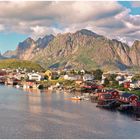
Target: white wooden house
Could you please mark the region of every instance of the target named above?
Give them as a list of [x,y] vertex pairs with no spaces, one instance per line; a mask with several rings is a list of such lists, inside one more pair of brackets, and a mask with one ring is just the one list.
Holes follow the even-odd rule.
[[28,73],[29,80],[41,81],[44,77],[43,75],[36,73]]

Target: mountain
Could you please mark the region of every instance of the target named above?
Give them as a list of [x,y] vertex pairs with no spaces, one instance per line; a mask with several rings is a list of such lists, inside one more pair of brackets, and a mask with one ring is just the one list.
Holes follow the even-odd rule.
[[3,55],[2,56],[0,52],[0,60],[2,59],[6,59],[5,58]]
[[49,43],[51,41],[55,38],[54,37],[51,33],[51,35],[46,35],[45,37],[41,38],[39,38],[36,42],[36,46],[37,44],[38,48],[45,48]]
[[3,54],[3,56],[10,58],[16,58],[25,60],[29,60],[33,58],[33,56],[37,54],[39,50],[44,48],[47,47],[48,43],[53,40],[54,36],[52,35],[46,35],[45,37],[41,38],[40,38],[36,41],[35,41],[31,38],[30,37],[25,40],[24,41],[19,43],[16,49],[17,50],[12,51],[8,51]]
[[33,52],[29,50],[33,49],[35,46],[35,41],[31,38],[30,37],[28,38],[22,42],[19,43],[16,49],[17,50],[11,51],[9,51],[9,50],[4,53],[3,56],[7,57],[8,58],[17,58],[22,59],[24,56],[29,54],[29,55]]
[[[51,35],[47,35],[43,38],[40,38],[36,41],[32,40],[34,39],[29,38],[24,41],[20,43],[15,51],[11,53],[19,59],[27,60],[31,60],[36,62],[40,64],[44,67],[47,68],[47,67],[54,68],[62,67],[69,68],[83,68],[88,69],[101,68],[107,70],[113,70],[115,69],[124,70],[131,67],[135,66],[139,67],[140,65],[140,41],[135,41],[133,45],[131,47],[126,44],[119,41],[115,39],[109,39],[101,35],[99,35],[91,31],[86,29],[82,29],[82,30],[77,31],[74,33],[70,33],[58,34],[55,36]],[[5,56],[9,53],[7,53],[3,55]]]
[[140,67],[140,41],[136,40],[135,40],[130,50],[130,54],[129,54],[131,58],[133,65],[136,66]]

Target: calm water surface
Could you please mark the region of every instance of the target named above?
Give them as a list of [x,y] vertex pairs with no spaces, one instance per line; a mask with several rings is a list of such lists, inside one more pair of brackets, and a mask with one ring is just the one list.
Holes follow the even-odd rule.
[[136,121],[131,117],[127,115],[122,114],[118,112],[113,112],[105,110],[99,108],[95,108],[96,104],[90,102],[88,101],[74,102],[64,99],[69,97],[70,95],[65,93],[57,92],[51,92],[35,90],[31,92],[24,91],[10,87],[0,86],[0,138],[43,138],[62,138],[60,139],[67,138],[86,138],[90,139],[99,138],[140,138],[140,122]]

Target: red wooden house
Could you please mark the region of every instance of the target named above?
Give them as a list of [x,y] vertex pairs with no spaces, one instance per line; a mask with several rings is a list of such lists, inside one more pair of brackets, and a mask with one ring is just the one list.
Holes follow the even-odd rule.
[[82,90],[92,90],[99,89],[103,89],[103,86],[101,85],[97,85],[96,83],[86,82],[82,85],[81,86]]
[[126,103],[133,103],[131,102],[136,101],[140,98],[136,95],[131,93],[124,92],[126,93],[122,93],[122,95],[120,96],[118,100],[121,102]]
[[120,96],[118,91],[114,90],[106,90],[103,92],[98,93],[98,98],[99,100],[106,99],[118,99]]
[[101,93],[103,94],[99,94],[98,99],[99,100],[103,100],[101,101],[108,100],[113,100],[112,95],[108,93]]
[[130,82],[126,82],[123,84],[125,86],[123,87],[127,89],[130,88]]
[[112,98],[115,99],[119,98],[120,96],[119,92],[116,90],[107,90],[106,93],[111,94]]

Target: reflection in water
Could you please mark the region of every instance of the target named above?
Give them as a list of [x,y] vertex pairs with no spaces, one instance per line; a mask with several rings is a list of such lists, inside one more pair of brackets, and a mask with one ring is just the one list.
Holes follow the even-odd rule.
[[72,103],[80,103],[82,101],[78,100],[71,100]]
[[96,104],[90,102],[84,101],[76,101],[65,100],[65,98],[68,98],[74,95],[72,93],[54,92],[56,91],[49,92],[51,91],[42,91],[34,89],[30,89],[26,90],[26,92],[12,88],[3,86],[4,87],[0,87],[0,119],[0,138],[33,138],[31,139],[40,138],[61,138],[59,139],[76,138],[91,139],[104,138],[108,139],[115,138],[121,139],[126,138],[140,138],[140,129],[139,131],[140,123],[135,121],[134,121],[129,117],[125,115],[118,112],[113,112],[98,108],[96,108]]
[[29,110],[31,113],[36,113],[34,114],[38,113],[41,113],[42,110],[41,109],[42,105],[41,107],[41,101],[42,97],[41,99],[41,94],[40,90],[36,89],[26,89],[26,91],[30,93],[35,93],[33,94],[28,94],[27,99]]
[[44,97],[44,101],[46,102],[46,108],[47,112],[51,112],[52,110],[51,106],[51,102],[52,98],[51,93],[50,91],[46,91],[47,96]]
[[30,93],[36,93],[37,94],[42,92],[38,89],[28,88],[23,88],[24,91]]

